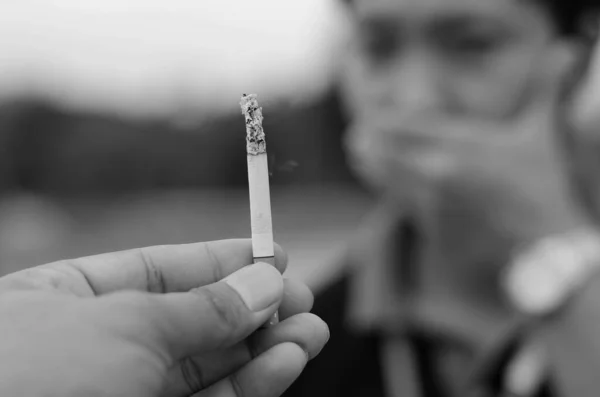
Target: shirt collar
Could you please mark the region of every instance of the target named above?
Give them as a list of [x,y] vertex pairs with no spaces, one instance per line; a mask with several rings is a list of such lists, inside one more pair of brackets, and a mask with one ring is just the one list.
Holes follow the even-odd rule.
[[350,244],[349,253],[353,265],[347,319],[355,331],[381,334],[390,341],[408,331],[412,331],[441,340],[456,342],[475,354],[476,359],[468,373],[467,383],[476,389],[482,386],[485,391],[502,389],[502,374],[519,350],[520,340],[526,332],[526,320],[521,317],[516,317],[500,327],[489,327],[496,322],[487,320],[485,310],[473,302],[464,302],[459,298],[446,300],[442,302],[424,294],[418,289],[418,285],[402,278],[407,273],[397,271],[404,266],[410,266],[410,256],[402,255],[402,250],[413,250],[418,243],[418,236],[407,232],[407,217],[380,206],[375,210]]
[[407,215],[382,205],[375,209],[350,244],[348,253],[353,264],[347,312],[347,320],[352,328],[359,332],[373,332],[396,335],[411,330],[430,335],[456,341],[477,349],[496,344],[510,330],[521,323],[522,319],[516,318],[505,326],[498,328],[485,309],[478,306],[477,302],[464,302],[459,296],[442,299],[427,295],[420,291],[416,282],[418,278],[408,272],[399,271],[399,269],[414,268],[409,261],[414,260],[414,255],[406,255],[406,251],[414,251],[418,246],[418,235],[410,231]]
[[403,216],[396,214],[391,215],[385,208],[378,207],[368,218],[365,224],[351,241],[348,253],[353,264],[347,315],[351,326],[360,331],[366,332],[391,328],[390,319],[397,323],[407,312],[407,308],[402,297],[408,294],[401,289],[402,283],[396,278],[397,274],[393,271],[394,267],[402,266],[394,254],[398,237],[398,226],[403,220]]

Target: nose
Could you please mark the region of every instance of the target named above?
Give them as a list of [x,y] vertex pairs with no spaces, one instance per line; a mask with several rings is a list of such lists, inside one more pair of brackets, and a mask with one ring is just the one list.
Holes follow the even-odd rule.
[[423,55],[416,54],[408,58],[401,60],[392,68],[388,77],[387,82],[382,88],[383,100],[397,112],[407,115],[413,115],[425,113],[438,112],[443,110],[444,102],[440,74],[434,61]]

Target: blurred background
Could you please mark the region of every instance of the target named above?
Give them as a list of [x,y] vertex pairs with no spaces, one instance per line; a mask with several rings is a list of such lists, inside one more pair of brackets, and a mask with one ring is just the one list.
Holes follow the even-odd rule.
[[[19,0],[0,3],[0,275],[30,266],[59,259],[150,245],[180,243],[235,237],[250,237],[250,228],[243,117],[238,108],[241,93],[257,93],[264,112],[272,175],[272,201],[276,240],[290,252],[290,272],[316,286],[336,271],[329,264],[368,208],[370,199],[348,171],[340,139],[345,126],[335,88],[336,56],[346,32],[343,13],[335,0],[168,0]],[[600,77],[590,82],[581,116],[593,120],[598,112]]]
[[350,231],[356,226],[370,201],[348,172],[340,140],[344,122],[333,86],[336,55],[344,30],[344,18],[334,0],[281,1],[277,0],[21,0],[0,3],[0,274],[59,259],[142,246],[250,236],[250,226],[245,147],[245,125],[238,105],[242,93],[257,93],[264,111],[272,177],[272,203],[276,240],[289,251],[290,273],[316,283],[327,278],[333,269],[327,266]]

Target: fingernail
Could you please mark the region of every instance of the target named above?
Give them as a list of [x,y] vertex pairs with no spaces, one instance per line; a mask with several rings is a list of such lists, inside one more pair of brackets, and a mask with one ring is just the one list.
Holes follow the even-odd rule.
[[248,308],[254,312],[259,312],[266,309],[276,303],[280,300],[283,292],[283,280],[282,276],[276,268],[266,263],[257,263],[245,267],[225,278],[224,281],[238,293]]

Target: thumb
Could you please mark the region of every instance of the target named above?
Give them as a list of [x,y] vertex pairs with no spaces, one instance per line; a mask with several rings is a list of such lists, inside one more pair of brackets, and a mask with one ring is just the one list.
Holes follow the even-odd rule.
[[185,293],[178,293],[149,296],[150,303],[148,319],[152,328],[147,334],[157,338],[158,348],[164,351],[175,361],[187,356],[199,354],[233,345],[244,339],[266,322],[277,309],[282,299],[284,287],[282,275],[275,267],[265,263],[257,263],[243,268],[216,283],[198,288]]

